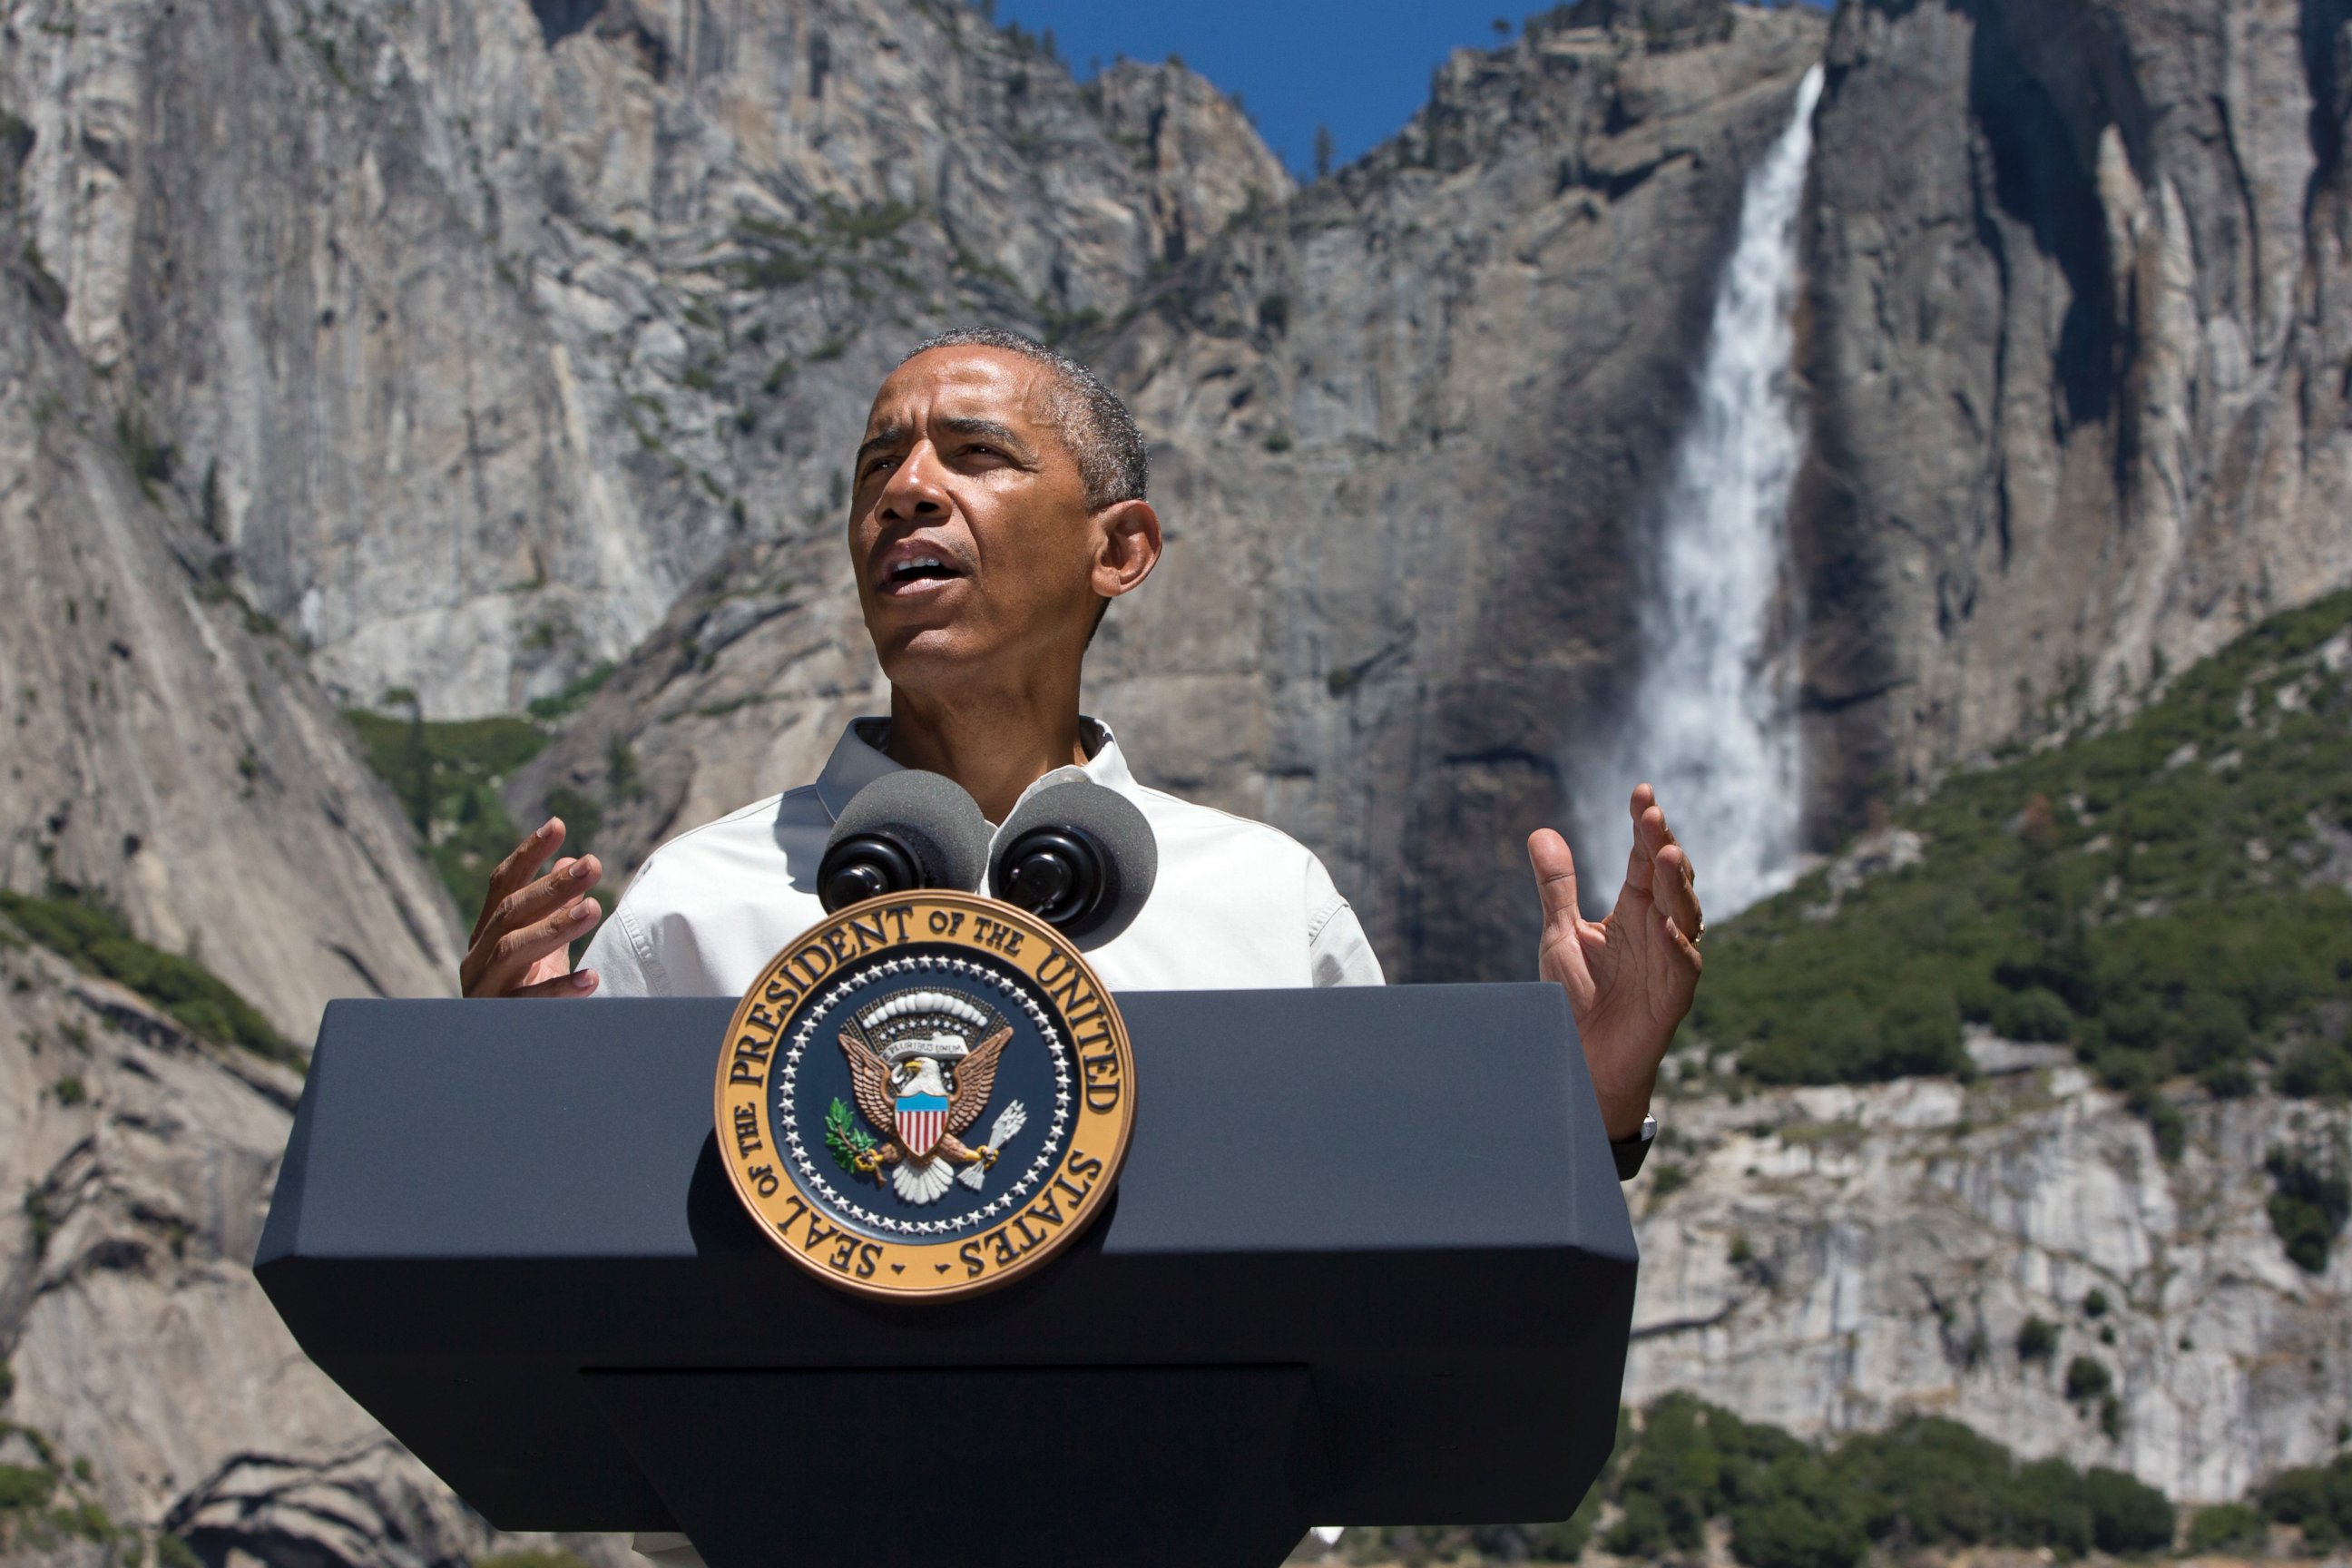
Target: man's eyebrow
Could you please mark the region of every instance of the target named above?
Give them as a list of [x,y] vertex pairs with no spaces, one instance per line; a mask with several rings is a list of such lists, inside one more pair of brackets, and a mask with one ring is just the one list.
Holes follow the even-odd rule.
[[946,416],[939,422],[952,434],[980,437],[1008,447],[1017,455],[1026,458],[1034,457],[1034,446],[1006,426],[997,421],[975,416]]
[[855,461],[859,468],[872,452],[901,444],[906,440],[909,429],[904,423],[895,422],[884,426],[872,437],[861,443],[856,451]]

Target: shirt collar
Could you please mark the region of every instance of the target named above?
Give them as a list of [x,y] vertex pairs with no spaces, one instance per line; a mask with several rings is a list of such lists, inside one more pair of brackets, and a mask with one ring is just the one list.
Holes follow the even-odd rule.
[[[836,821],[851,799],[870,782],[902,768],[879,748],[887,737],[887,719],[866,715],[851,720],[815,783],[814,790],[829,818]],[[1080,715],[1081,735],[1092,747],[1088,762],[1053,770],[1024,789],[1022,799],[1049,782],[1056,782],[1076,775],[1123,793],[1135,784],[1111,729],[1099,721]]]

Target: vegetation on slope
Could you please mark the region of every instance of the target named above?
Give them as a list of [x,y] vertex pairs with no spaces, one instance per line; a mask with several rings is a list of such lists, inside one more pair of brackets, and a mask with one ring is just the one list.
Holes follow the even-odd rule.
[[2044,1548],[2069,1558],[2095,1550],[2129,1555],[2168,1550],[2175,1539],[2175,1509],[2161,1494],[2126,1474],[2103,1468],[2082,1472],[2063,1458],[2020,1463],[2005,1447],[1947,1419],[1919,1416],[1824,1447],[1677,1393],[1655,1402],[1639,1423],[1621,1415],[1618,1446],[1608,1467],[1573,1518],[1560,1524],[1350,1531],[1342,1546],[1358,1562],[1426,1563],[1465,1556],[1571,1563],[1593,1544],[1614,1555],[1656,1561],[1703,1553],[1710,1525],[1727,1531],[1732,1554],[1751,1568],[1855,1568],[1872,1550],[1975,1545]]
[[217,1042],[240,1046],[273,1060],[300,1066],[301,1053],[231,986],[194,960],[157,949],[131,934],[116,913],[91,903],[62,897],[37,897],[0,889],[0,913],[26,936],[83,970],[119,982],[155,1004],[194,1034]]
[[1661,1398],[1640,1418],[1621,1411],[1616,1452],[1572,1518],[1552,1524],[1349,1529],[1340,1550],[1355,1563],[1577,1562],[1591,1547],[1619,1557],[1661,1562],[1701,1560],[1712,1531],[1727,1539],[1733,1557],[1751,1568],[1856,1568],[1875,1552],[1881,1561],[1915,1559],[1922,1550],[1993,1547],[2042,1551],[2064,1560],[2096,1552],[2125,1557],[2171,1552],[2267,1555],[2274,1526],[2299,1530],[2304,1554],[2329,1553],[2352,1542],[2352,1452],[2325,1465],[2281,1472],[2245,1501],[2202,1509],[2180,1529],[2174,1506],[2155,1489],[2113,1468],[2079,1469],[2061,1458],[2021,1463],[2005,1447],[1943,1417],[1911,1415],[1885,1431],[1816,1446],[1680,1393]]
[[[62,1463],[51,1441],[36,1429],[0,1421],[0,1447],[13,1458],[31,1458],[32,1465],[0,1461],[0,1555],[37,1556],[58,1552],[63,1542],[77,1539],[111,1547],[125,1537],[95,1498],[94,1472],[88,1460],[77,1458],[69,1468]],[[5,1385],[0,1385],[0,1399],[5,1398]]]
[[2289,1096],[2352,1094],[2346,1023],[2352,997],[2352,594],[2341,594],[2273,619],[2176,679],[2159,700],[2115,728],[1948,781],[1889,825],[1921,836],[1921,858],[1834,893],[1825,868],[1720,931],[1694,1017],[1694,1037],[1769,1082],[1862,1081],[1967,1069],[1961,1025],[1976,1021],[2011,1039],[2065,1043],[2167,1130],[2156,1085],[2191,1073],[2214,1095],[2243,1094],[2262,1079]]
[[2281,1472],[2258,1490],[2254,1501],[2270,1521],[2300,1528],[2305,1548],[2317,1552],[2337,1552],[2352,1543],[2352,1453],[2341,1454],[2329,1465],[2297,1468]]
[[[386,708],[406,707],[406,713],[350,709],[345,713],[371,765],[394,789],[463,916],[470,921],[478,907],[489,871],[520,841],[520,834],[499,795],[504,778],[536,756],[552,739],[560,721],[584,703],[611,677],[612,667],[605,664],[557,697],[534,700],[526,716],[450,721],[426,721],[412,692],[401,688],[385,693]],[[567,820],[567,850],[579,854],[597,827],[602,812],[593,801],[565,789],[554,807]]]

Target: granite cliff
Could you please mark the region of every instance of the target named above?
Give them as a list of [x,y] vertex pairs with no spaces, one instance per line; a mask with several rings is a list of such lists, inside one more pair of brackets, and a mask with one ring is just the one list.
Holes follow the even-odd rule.
[[[74,971],[0,919],[0,1174],[13,1201],[0,1211],[0,1339],[13,1386],[0,1400],[0,1465],[57,1473],[59,1495],[29,1511],[20,1487],[0,1509],[0,1562],[77,1568],[174,1558],[159,1535],[193,1548],[205,1562],[421,1568],[551,1542],[498,1537],[303,1356],[249,1272],[301,1079],[294,1069],[202,1039],[126,988]],[[635,1563],[617,1541],[572,1537],[562,1544],[598,1568]]]
[[[2024,1454],[2125,1468],[2180,1500],[2232,1500],[2279,1468],[2330,1459],[2352,1397],[2352,1256],[2339,1246],[2318,1275],[2291,1263],[2264,1209],[2273,1191],[2262,1163],[2283,1137],[2343,1138],[2343,1115],[2265,1095],[2234,1101],[2184,1096],[2188,1134],[2179,1160],[2162,1159],[2147,1123],[2072,1063],[2068,1052],[1982,1039],[1977,1051],[1995,1070],[1967,1085],[1948,1078],[1668,1100],[1662,1114],[1677,1131],[1654,1173],[1633,1188],[1643,1258],[1626,1394],[1633,1404],[1681,1387],[1806,1435],[1879,1427],[1907,1410],[1951,1416]],[[2104,1387],[2071,1371],[2081,1356],[2107,1374]],[[2053,1331],[2046,1344],[2024,1331],[2035,1320]]]
[[[1641,554],[1747,174],[1814,62],[1828,61],[1808,204],[1798,364],[1812,439],[1792,512],[1812,837],[1824,847],[1938,768],[2126,704],[2262,614],[2347,581],[2344,136],[2352,11],[2337,0],[1849,0],[1836,13],[1588,0],[1440,67],[1423,113],[1360,163],[1297,190],[1233,104],[1183,68],[1115,63],[1081,86],[1039,41],[921,0],[184,5],[163,0],[0,0],[0,513],[8,761],[0,884],[74,894],[222,974],[299,1041],[330,994],[445,991],[459,930],[390,793],[363,768],[333,708],[406,688],[435,718],[515,711],[613,659],[618,670],[507,794],[519,815],[565,791],[596,808],[596,846],[625,871],[665,837],[807,776],[847,717],[882,700],[838,546],[842,469],[872,384],[925,330],[981,316],[1063,337],[1107,369],[1146,423],[1171,545],[1162,575],[1105,624],[1087,694],[1154,782],[1282,825],[1325,855],[1399,979],[1518,976],[1534,927],[1517,840],[1569,813],[1577,750],[1622,706]],[[2125,1108],[2048,1061],[1986,1079],[1680,1101],[1676,1192],[1636,1191],[1647,1259],[1631,1394],[1681,1385],[1807,1433],[1940,1408],[2032,1453],[2066,1446],[2200,1500],[2326,1451],[2349,1391],[2343,1256],[2317,1277],[2289,1268],[2260,1215],[2269,1100],[2188,1103],[2189,1151],[2168,1167]],[[0,931],[0,1346],[15,1373],[2,1415],[93,1467],[59,1486],[142,1538],[176,1531],[213,1562],[442,1564],[502,1546],[297,1356],[245,1270],[297,1080]],[[2111,1369],[2114,1422],[2015,1346],[2032,1315]],[[115,1549],[92,1527],[37,1560],[95,1563]]]
[[[1503,50],[1457,54],[1405,132],[1360,163],[1234,226],[1081,343],[1130,395],[1150,432],[1172,542],[1161,577],[1109,620],[1092,663],[1089,701],[1122,729],[1148,777],[1294,830],[1335,865],[1394,975],[1428,980],[1517,973],[1533,929],[1517,845],[1528,826],[1580,815],[1575,766],[1628,700],[1642,558],[1746,168],[1785,116],[1800,73],[1827,49],[1805,237],[1798,364],[1812,437],[1791,510],[1810,839],[1823,848],[1857,826],[1868,805],[2003,743],[2135,702],[2162,678],[2272,611],[2352,579],[2344,331],[2340,67],[2347,18],[2325,5],[2011,7],[1942,1],[1844,5],[1823,37],[1815,15],[1686,7],[1636,29],[1601,6],[1564,12]],[[687,598],[578,730],[515,794],[535,808],[552,782],[614,798],[600,847],[626,867],[667,833],[805,774],[846,712],[878,701],[827,527],[740,551]],[[609,762],[623,753],[650,762],[613,792]]]
[[11,189],[25,135],[0,138],[0,731],[9,738],[0,792],[0,884],[26,890],[63,888],[113,909],[159,948],[195,954],[254,1001],[286,1036],[307,1039],[325,1000],[336,994],[425,994],[443,989],[458,949],[446,896],[425,869],[387,790],[353,753],[345,727],[309,675],[299,649],[212,569],[216,547],[200,501],[184,503],[166,481],[172,460],[134,411],[121,410],[57,317],[62,300]]
[[[1151,584],[1108,616],[1089,662],[1089,705],[1116,726],[1147,780],[1283,826],[1318,849],[1356,900],[1392,974],[1425,980],[1519,973],[1533,931],[1517,839],[1560,809],[1562,751],[1603,702],[1631,616],[1632,542],[1646,486],[1670,452],[1747,164],[1785,121],[1797,82],[1822,46],[1818,15],[1729,11],[1689,39],[1588,26],[1537,26],[1506,50],[1458,53],[1438,74],[1431,103],[1394,143],[1281,206],[1242,220],[1142,296],[1126,321],[1084,340],[1153,437],[1154,498],[1170,527],[1168,552]],[[745,551],[688,598],[515,792],[527,809],[558,784],[606,801],[599,848],[625,868],[666,835],[813,773],[845,715],[882,701],[834,521]],[[613,759],[626,753],[628,789],[614,788]]]
[[1806,633],[1806,753],[1817,826],[1851,825],[1868,794],[1902,789],[1943,764],[2116,706],[2260,619],[2352,577],[2352,225],[2343,151],[2352,94],[2352,10],[2334,0],[2125,4],[2110,0],[1863,0],[1841,7],[1832,32],[1809,228],[1801,372],[1811,390],[1816,441],[1795,510]]
[[173,488],[208,500],[226,579],[299,639],[325,680],[364,702],[405,687],[438,717],[510,711],[636,644],[694,575],[736,541],[794,530],[836,510],[845,444],[880,370],[929,326],[981,315],[1038,329],[1115,314],[1140,283],[1248,207],[1286,196],[1290,182],[1232,104],[1182,68],[1118,64],[1081,89],[1063,64],[961,5],[544,0],[371,7],[291,1],[224,9],[150,0],[0,7],[0,101],[30,133],[21,177],[30,234],[59,289],[68,339],[176,457]]

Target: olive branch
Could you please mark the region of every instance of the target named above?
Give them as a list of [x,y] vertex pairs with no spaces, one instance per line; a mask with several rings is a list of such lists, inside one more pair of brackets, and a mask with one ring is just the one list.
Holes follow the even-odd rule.
[[839,1167],[853,1175],[861,1173],[858,1157],[874,1147],[876,1141],[858,1122],[850,1109],[842,1100],[835,1097],[824,1119],[826,1147]]

